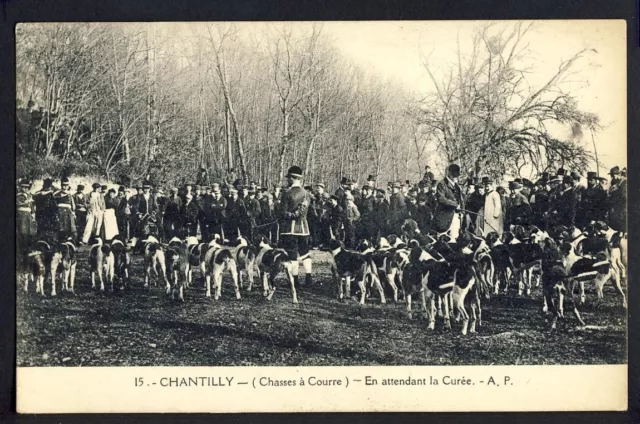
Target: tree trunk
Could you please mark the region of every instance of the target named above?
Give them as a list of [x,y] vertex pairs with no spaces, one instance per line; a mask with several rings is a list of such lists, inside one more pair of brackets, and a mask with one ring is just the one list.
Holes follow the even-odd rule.
[[228,106],[225,101],[225,135],[227,155],[227,171],[233,170],[233,156],[230,130],[231,132]]

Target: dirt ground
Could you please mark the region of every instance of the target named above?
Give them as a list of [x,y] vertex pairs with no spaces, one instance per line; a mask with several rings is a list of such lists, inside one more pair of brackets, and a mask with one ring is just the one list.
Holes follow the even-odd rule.
[[377,298],[362,306],[351,300],[343,302],[337,300],[329,271],[330,254],[314,251],[314,284],[299,291],[299,304],[292,305],[289,291],[282,276],[277,281],[278,289],[271,302],[263,298],[261,288],[255,286],[252,292],[243,291],[242,301],[235,300],[230,278],[225,276],[222,300],[206,299],[198,271],[194,272],[194,285],[187,290],[184,304],[168,299],[160,285],[147,291],[143,289],[142,257],[133,257],[132,286],[131,291],[101,294],[91,290],[86,247],[80,249],[75,296],[63,293],[52,299],[48,282],[45,286],[47,297],[36,296],[33,284],[26,295],[19,286],[17,300],[17,366],[237,366],[398,365],[468,365],[617,364],[626,362],[626,311],[611,285],[606,286],[604,301],[598,302],[592,285],[587,287],[587,302],[580,310],[586,326],[580,328],[572,314],[559,323],[556,333],[549,334],[549,318],[542,317],[540,290],[536,289],[532,298],[516,298],[512,306],[501,296],[483,303],[483,323],[476,334],[460,335],[460,323],[454,323],[453,330],[445,330],[441,319],[437,320],[435,331],[429,331],[419,312],[419,304],[414,304],[414,319],[410,321],[403,303],[381,305]]

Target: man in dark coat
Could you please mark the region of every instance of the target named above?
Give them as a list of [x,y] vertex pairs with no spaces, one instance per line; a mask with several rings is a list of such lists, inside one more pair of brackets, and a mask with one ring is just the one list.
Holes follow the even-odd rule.
[[373,203],[372,221],[373,225],[376,230],[372,237],[376,239],[383,236],[385,237],[390,234],[387,222],[389,214],[389,203],[386,197],[386,191],[380,188],[376,190],[376,194]]
[[605,222],[607,213],[607,192],[596,182],[598,181],[596,172],[587,172],[587,187],[583,190],[579,206],[579,211],[576,219],[578,227],[583,228],[590,223],[600,221]]
[[73,196],[71,193],[69,180],[66,177],[61,180],[62,189],[53,194],[58,206],[59,238],[60,241],[65,241],[70,238],[75,240],[77,236],[77,230],[75,220],[75,205],[73,201]]
[[57,239],[58,231],[58,207],[53,193],[52,180],[48,178],[44,180],[42,189],[34,195],[35,212],[35,216],[37,227],[38,236],[53,241]]
[[608,217],[608,223],[611,228],[618,231],[625,232],[627,231],[627,187],[626,172],[624,178],[620,172],[619,167],[615,166],[610,172],[611,178],[611,183],[608,194],[608,202],[609,206]]
[[340,206],[344,208],[346,205],[344,199],[346,189],[347,190],[349,190],[350,182],[348,178],[346,177],[342,177],[340,185],[334,194],[338,199],[338,204],[339,202]]
[[129,227],[129,223],[131,211],[128,201],[126,197],[126,190],[124,186],[121,186],[118,188],[117,203],[116,211],[115,211],[118,230],[119,235],[125,240],[127,240],[130,238]]
[[458,181],[460,174],[460,167],[456,164],[452,164],[448,166],[446,178],[437,183],[436,192],[436,198],[438,203],[434,215],[434,229],[439,233],[444,233],[448,232],[449,237],[454,240],[458,238],[462,223],[461,209],[464,209],[464,199],[461,187],[459,186]]
[[402,184],[399,182],[394,182],[392,185],[392,193],[389,200],[389,230],[395,234],[402,234],[401,227],[405,219],[408,218],[407,207],[403,193],[401,192],[402,188]]
[[152,221],[155,225],[156,219],[156,215],[158,207],[155,196],[151,195],[151,184],[148,180],[143,183],[143,193],[137,197],[137,229],[139,237],[144,238],[149,235],[151,230],[150,221]]
[[246,208],[247,217],[246,218],[243,227],[245,228],[244,235],[250,240],[254,240],[255,236],[256,229],[258,224],[258,220],[262,214],[261,209],[260,202],[256,198],[256,194],[253,189],[249,189],[247,193],[248,197],[244,201]]
[[73,199],[75,206],[75,212],[77,235],[77,239],[81,240],[84,232],[87,220],[87,199],[84,193],[84,185],[80,184],[77,187],[77,192],[73,195]]
[[356,204],[361,215],[358,227],[357,237],[360,239],[366,239],[371,241],[375,241],[376,235],[376,230],[373,218],[374,201],[373,188],[367,184],[363,186],[361,199],[359,204]]
[[[247,217],[246,207],[242,199],[239,198],[238,191],[235,187],[229,187],[229,197],[227,198],[226,215],[226,219],[224,225],[225,238],[231,240],[235,239],[240,233],[240,228],[241,224]],[[241,235],[246,237],[246,233]]]
[[163,219],[164,235],[167,240],[180,235],[182,226],[181,218],[182,206],[182,199],[177,195],[178,190],[175,188],[171,188],[170,195],[167,199],[164,216]]
[[532,220],[534,225],[543,230],[547,230],[547,220],[549,211],[550,181],[550,177],[548,172],[543,172],[540,179],[536,183],[536,187],[531,196],[530,201],[533,216]]
[[430,184],[433,179],[434,181],[434,175],[429,165],[426,165],[425,167],[425,171],[422,181],[428,184]]
[[[309,235],[309,229],[307,219],[307,214],[310,203],[310,194],[302,187],[303,172],[301,168],[297,166],[292,166],[288,171],[287,176],[288,190],[282,194],[281,213],[280,218],[281,222],[281,247],[286,250],[292,264],[292,272],[296,285],[299,285],[298,276],[298,261],[301,260],[306,273],[305,284],[312,284],[312,261],[310,255],[308,239]],[[297,303],[297,298],[293,301]]]
[[183,227],[183,235],[190,237],[195,237],[197,234],[198,217],[199,213],[199,208],[197,204],[194,200],[194,195],[190,193],[186,194],[185,202],[183,205],[182,214],[184,226]]
[[28,180],[22,180],[20,184],[17,195],[16,222],[16,228],[17,234],[16,245],[19,252],[26,252],[31,245],[36,234],[36,225],[33,219],[34,207],[33,199],[29,191],[30,183]]
[[337,195],[332,195],[327,203],[326,209],[327,208],[323,225],[325,233],[325,240],[329,241],[332,237],[339,240],[344,240],[344,235],[342,229],[345,211],[339,203],[339,199]]
[[521,193],[522,187],[521,183],[517,181],[509,181],[509,188],[511,191],[507,205],[506,225],[509,227],[513,225],[526,225],[531,224],[531,207],[527,198]]
[[569,175],[565,175],[563,178],[563,189],[560,200],[561,203],[559,211],[560,219],[560,223],[568,228],[576,226],[576,217],[579,201],[578,192],[574,186],[574,179]]

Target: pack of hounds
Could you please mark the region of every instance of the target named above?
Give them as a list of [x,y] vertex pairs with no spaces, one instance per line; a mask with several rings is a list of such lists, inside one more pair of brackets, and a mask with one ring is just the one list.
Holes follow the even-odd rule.
[[[611,281],[626,308],[626,292],[627,236],[615,231],[602,222],[592,222],[582,230],[560,226],[546,232],[533,225],[514,226],[500,237],[495,231],[482,238],[464,231],[454,241],[446,234],[422,234],[413,220],[405,220],[401,235],[392,234],[374,241],[361,240],[355,250],[348,250],[340,240],[331,239],[328,246],[332,257],[331,269],[338,299],[345,301],[352,298],[362,305],[376,297],[384,304],[390,295],[395,303],[404,299],[408,315],[412,318],[412,296],[418,296],[429,330],[435,329],[436,317],[442,317],[446,328],[452,328],[452,319],[461,323],[461,334],[474,333],[482,323],[482,301],[501,294],[512,300],[516,296],[531,296],[533,287],[542,287],[542,313],[552,313],[551,330],[555,330],[558,318],[564,318],[565,300],[580,324],[584,325],[577,306],[586,303],[585,284],[594,283],[598,299],[602,299],[604,285]],[[201,241],[194,236],[183,240],[175,237],[165,244],[151,235],[142,240],[133,239],[126,241],[115,239],[108,243],[94,237],[89,244],[89,266],[92,288],[104,292],[106,283],[112,291],[129,289],[131,282],[131,255],[143,255],[145,289],[160,282],[169,298],[184,301],[186,291],[194,282],[194,270],[198,270],[207,297],[221,298],[223,275],[229,274],[237,299],[241,300],[241,290],[252,291],[256,271],[266,299],[271,300],[276,290],[276,277],[283,273],[294,303],[298,303],[297,289],[293,272],[293,261],[285,250],[272,246],[263,235],[250,241],[241,236],[234,240],[224,240],[215,233],[210,241]],[[75,275],[78,264],[77,248],[71,240],[60,243],[39,239],[32,248],[17,257],[18,282],[27,293],[30,282],[35,282],[36,292],[44,296],[45,280],[49,280],[51,296],[57,296],[56,279],[62,283],[62,291],[75,294]],[[247,275],[246,285],[242,280],[243,273]]]

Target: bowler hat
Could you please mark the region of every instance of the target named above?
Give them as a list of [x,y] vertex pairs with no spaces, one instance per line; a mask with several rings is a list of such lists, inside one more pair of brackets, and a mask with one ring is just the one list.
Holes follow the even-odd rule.
[[515,181],[510,181],[508,184],[510,190],[518,189],[522,187],[519,181],[513,180]]
[[45,178],[43,182],[43,189],[49,188],[51,187],[53,182],[51,178]]
[[98,183],[93,183],[92,186],[93,189],[97,189],[101,187],[102,186]]
[[347,179],[346,177],[342,177],[341,180],[340,184],[342,185],[346,185],[348,180]]
[[290,167],[287,173],[287,176],[297,178],[302,178],[303,174],[303,170],[299,167],[297,166],[294,166]]
[[319,188],[325,188],[325,185],[322,183],[316,183],[316,187]]
[[449,176],[453,178],[456,178],[460,176],[460,166],[456,164],[451,164],[450,166],[449,164],[448,170]]
[[123,186],[119,186],[118,191],[119,192],[125,192],[125,187]]
[[381,189],[377,189],[377,195],[380,197],[384,197],[386,195],[386,191],[385,190],[380,188]]
[[151,188],[151,182],[149,180],[145,180],[143,183],[143,188]]
[[375,182],[376,180],[374,176],[373,175],[369,175],[367,178],[367,181]]
[[334,200],[339,201],[339,198],[335,195],[331,195],[330,199]]
[[65,177],[63,179],[62,177],[61,184],[63,186],[67,186],[71,183],[69,183],[69,179]]
[[576,171],[571,171],[570,176],[575,180],[579,180],[581,179],[581,175]]
[[80,191],[84,190],[85,188],[86,187],[82,184],[80,184],[77,186],[77,190]]
[[619,175],[620,173],[620,168],[617,166],[614,167],[610,169],[609,175]]

